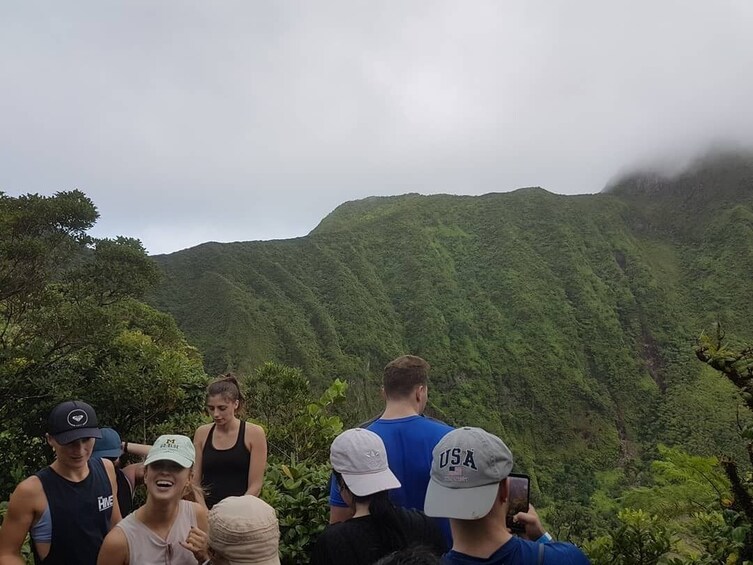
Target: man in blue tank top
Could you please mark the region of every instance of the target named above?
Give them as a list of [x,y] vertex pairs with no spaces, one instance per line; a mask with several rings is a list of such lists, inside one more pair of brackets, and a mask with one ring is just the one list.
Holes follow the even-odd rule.
[[[386,404],[384,413],[378,419],[361,426],[379,435],[384,442],[390,469],[401,483],[402,487],[390,491],[390,497],[396,505],[410,509],[423,510],[425,494],[429,480],[432,449],[453,428],[439,421],[422,416],[428,399],[428,373],[430,366],[423,358],[410,355],[404,355],[390,362],[384,369],[383,390]],[[332,480],[330,487],[330,523],[343,521],[352,517],[352,511],[342,499]],[[441,524],[449,542],[449,526],[444,519]]]
[[513,466],[513,457],[507,446],[497,437],[479,428],[464,427],[453,431],[445,436],[434,448],[430,482],[426,493],[425,512],[429,516],[450,518],[453,540],[453,547],[441,560],[442,565],[542,565],[589,565],[588,559],[582,551],[572,544],[552,541],[552,537],[544,531],[534,510],[518,513],[513,518],[524,526],[527,539],[512,535],[506,525],[508,506],[508,478]]
[[111,527],[121,519],[117,499],[116,479],[113,464],[109,461],[91,457],[95,439],[101,436],[95,412],[91,406],[81,401],[67,401],[53,408],[48,420],[47,441],[55,453],[55,462],[21,482],[11,496],[3,525],[0,529],[0,565],[22,565],[21,548],[27,534],[31,534],[35,563],[47,565],[96,565],[98,552],[104,538]]

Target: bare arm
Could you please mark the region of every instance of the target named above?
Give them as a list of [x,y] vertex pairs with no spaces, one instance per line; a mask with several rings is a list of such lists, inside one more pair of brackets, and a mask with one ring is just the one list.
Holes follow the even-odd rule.
[[129,565],[130,558],[129,549],[126,537],[123,531],[119,528],[113,528],[105,538],[98,554],[97,565]]
[[110,529],[119,522],[122,518],[121,512],[119,507],[118,498],[117,480],[114,466],[112,462],[106,459],[102,459],[106,471],[111,484],[113,499],[113,505],[110,523]]
[[[133,488],[137,487],[138,485],[143,484],[144,470],[143,462],[139,462],[128,465],[121,469],[123,473],[128,479]],[[123,442],[122,447],[124,453],[139,456],[137,457],[145,458],[152,446],[145,444],[127,442]]]
[[129,482],[134,488],[139,485],[143,484],[144,472],[144,467],[143,463],[136,463],[129,465],[122,469],[123,474],[128,478]]
[[144,458],[148,455],[148,453],[152,446],[150,445],[137,443],[127,442],[123,442],[122,448],[123,448],[125,453],[133,455]]
[[208,510],[204,507],[200,505],[196,508],[197,527],[203,531],[208,533]]
[[209,558],[208,547],[208,512],[205,506],[198,503],[193,503],[194,507],[197,525],[193,526],[193,524],[185,541],[181,541],[180,545],[192,552],[199,563],[202,563]]
[[[209,426],[205,425],[199,427],[196,431],[194,437],[195,457],[191,482],[197,487],[196,491],[203,493],[202,486],[203,471],[202,470],[202,463],[203,451],[206,439],[208,435]],[[206,508],[206,503],[203,496],[203,494],[197,502]]]
[[19,484],[12,494],[8,506],[0,531],[0,565],[24,565],[25,561],[21,558],[21,548],[34,521],[45,508],[41,507],[47,503],[41,483],[37,477],[30,477]]
[[262,488],[264,475],[267,463],[267,443],[264,430],[260,426],[248,423],[244,423],[246,426],[246,436],[249,440],[250,462],[248,481],[248,488],[246,493],[257,497],[260,493]]

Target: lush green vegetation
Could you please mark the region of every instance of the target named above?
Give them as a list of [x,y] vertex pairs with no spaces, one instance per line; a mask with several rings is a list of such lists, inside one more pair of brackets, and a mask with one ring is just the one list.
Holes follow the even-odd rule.
[[[285,563],[301,563],[326,518],[327,445],[342,428],[376,414],[381,405],[378,387],[381,366],[399,354],[413,352],[432,362],[431,412],[453,424],[479,425],[503,437],[515,452],[517,469],[532,475],[535,502],[555,536],[585,544],[595,563],[724,563],[744,559],[751,546],[750,452],[751,424],[749,381],[745,343],[753,343],[753,331],[744,323],[753,311],[753,158],[730,156],[700,162],[678,177],[632,176],[603,194],[565,198],[534,188],[476,197],[406,195],[344,203],[306,237],[287,241],[203,245],[152,261],[135,239],[94,240],[86,233],[98,216],[92,203],[80,192],[12,198],[0,193],[0,482],[3,499],[19,479],[43,464],[47,457],[41,437],[46,413],[57,401],[76,395],[94,404],[102,420],[132,438],[150,440],[163,430],[191,432],[199,419],[206,375],[231,370],[246,376],[250,417],[267,428],[271,463],[262,495],[280,511]],[[718,320],[736,331],[729,346],[705,336],[694,352],[698,335]],[[739,372],[742,386],[731,377],[730,368]]]
[[692,346],[700,331],[718,319],[739,331],[741,339],[753,339],[745,321],[753,311],[749,274],[753,269],[753,161],[739,156],[701,162],[678,178],[631,177],[608,192],[589,196],[558,196],[536,188],[476,197],[410,195],[350,202],[338,208],[307,237],[283,241],[204,245],[157,259],[166,277],[148,300],[159,309],[174,315],[189,340],[204,353],[205,365],[210,374],[229,369],[247,373],[269,359],[300,368],[320,387],[337,376],[352,383],[346,421],[352,423],[373,413],[380,403],[374,377],[388,360],[407,351],[423,356],[433,364],[433,412],[452,423],[480,425],[505,437],[518,456],[518,467],[533,474],[542,504],[560,500],[586,504],[600,486],[598,474],[616,467],[644,472],[661,444],[681,446],[695,455],[743,454],[736,433],[736,396],[732,385],[695,361]]
[[272,363],[265,363],[244,382],[250,394],[250,409],[257,417],[257,422],[266,427],[269,450],[268,466],[261,497],[277,510],[281,531],[280,554],[283,565],[306,564],[314,542],[328,522],[329,481],[331,470],[329,463],[329,445],[343,429],[342,420],[331,412],[345,397],[347,385],[336,379],[317,399],[312,393],[308,381],[300,370]]
[[[93,203],[79,191],[71,191],[48,197],[30,195],[14,198],[0,193],[0,404],[0,500],[6,501],[15,484],[48,462],[51,454],[43,439],[47,412],[60,400],[83,398],[96,408],[100,425],[114,427],[125,437],[150,443],[163,432],[192,434],[201,418],[207,378],[198,351],[188,345],[172,318],[138,301],[145,289],[157,281],[159,272],[138,241],[128,239],[96,240],[86,234],[98,216]],[[311,544],[326,523],[329,473],[328,446],[344,425],[332,411],[335,404],[344,398],[347,385],[336,379],[316,397],[301,370],[266,362],[243,380],[243,387],[252,391],[248,409],[266,429],[271,454],[262,495],[280,512],[281,555],[284,565],[306,563]],[[27,563],[33,563],[27,543],[22,553]],[[0,519],[5,513],[7,502],[0,502]]]
[[49,197],[31,195],[14,198],[0,193],[0,422],[0,495],[4,501],[17,482],[31,471],[41,466],[49,454],[43,439],[46,418],[52,406],[65,399],[84,398],[96,408],[101,424],[113,426],[130,438],[154,437],[161,429],[192,430],[196,412],[201,408],[206,380],[199,353],[188,345],[172,318],[138,301],[146,289],[156,282],[160,274],[138,241],[125,238],[95,240],[86,234],[98,216],[93,203],[78,190]]

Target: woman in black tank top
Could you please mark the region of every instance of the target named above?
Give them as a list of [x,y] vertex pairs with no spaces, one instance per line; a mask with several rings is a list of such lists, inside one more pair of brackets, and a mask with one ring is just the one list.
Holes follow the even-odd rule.
[[234,375],[228,374],[214,380],[208,387],[206,406],[215,423],[201,426],[196,432],[194,439],[196,450],[195,481],[206,491],[205,502],[208,508],[227,497],[248,494],[256,496],[260,493],[267,459],[267,446],[265,434],[261,427],[238,419],[237,414],[242,407],[243,399],[237,379]]

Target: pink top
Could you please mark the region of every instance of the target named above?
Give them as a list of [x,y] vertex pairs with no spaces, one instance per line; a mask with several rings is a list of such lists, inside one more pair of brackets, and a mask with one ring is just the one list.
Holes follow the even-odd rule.
[[127,539],[131,565],[197,565],[197,560],[193,553],[179,544],[187,538],[191,527],[197,524],[194,503],[189,501],[181,500],[177,517],[170,530],[167,539],[163,539],[136,518],[136,511],[130,514],[115,526],[122,529]]

